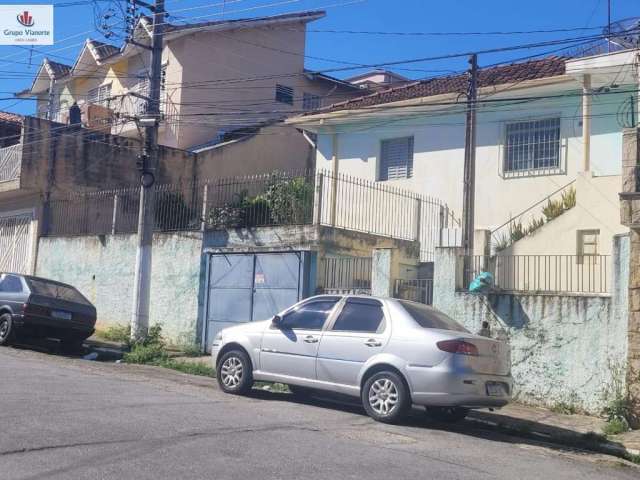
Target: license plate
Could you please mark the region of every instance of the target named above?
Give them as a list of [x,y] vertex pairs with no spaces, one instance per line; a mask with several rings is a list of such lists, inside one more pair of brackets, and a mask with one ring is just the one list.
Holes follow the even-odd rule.
[[486,384],[487,394],[489,396],[505,396],[506,394],[506,390],[503,384],[499,383],[488,383]]
[[55,310],[51,313],[53,318],[55,318],[65,320],[71,320],[72,318],[72,314],[68,312]]

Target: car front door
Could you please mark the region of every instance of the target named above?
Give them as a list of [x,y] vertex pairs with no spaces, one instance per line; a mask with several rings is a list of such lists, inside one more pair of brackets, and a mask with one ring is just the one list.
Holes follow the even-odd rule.
[[377,300],[358,297],[349,297],[345,301],[341,310],[335,319],[323,334],[318,351],[317,366],[317,372],[318,380],[338,384],[356,386],[359,372],[367,360],[373,356],[383,351],[389,339],[391,331],[390,320],[386,317],[382,302]]
[[316,380],[316,358],[323,327],[341,297],[317,297],[299,305],[284,314],[278,326],[270,325],[266,330],[263,337],[260,355],[260,369],[263,373],[281,376],[302,378],[312,380]]

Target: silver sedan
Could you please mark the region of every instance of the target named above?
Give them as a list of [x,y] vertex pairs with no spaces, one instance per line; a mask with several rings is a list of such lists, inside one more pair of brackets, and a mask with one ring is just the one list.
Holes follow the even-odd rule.
[[396,422],[415,404],[425,406],[428,413],[440,420],[453,421],[463,419],[470,408],[502,407],[510,401],[512,389],[509,346],[501,341],[472,334],[440,311],[422,304],[403,300],[376,297],[323,295],[308,298],[266,321],[248,323],[222,330],[213,341],[212,357],[219,385],[227,393],[246,394],[255,381],[287,383],[294,394],[305,394],[317,389],[359,397],[367,413],[377,421]]

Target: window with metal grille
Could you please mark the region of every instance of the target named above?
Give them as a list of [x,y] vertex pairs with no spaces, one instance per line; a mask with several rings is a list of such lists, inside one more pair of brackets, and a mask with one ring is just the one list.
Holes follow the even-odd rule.
[[88,91],[87,100],[88,103],[97,105],[101,105],[106,107],[111,96],[111,84],[106,84],[90,90]]
[[506,124],[506,142],[504,162],[504,171],[506,175],[513,174],[517,175],[555,173],[560,169],[560,118],[555,118],[517,122]]
[[577,263],[580,264],[584,263],[584,257],[594,257],[594,260],[599,255],[598,251],[599,229],[591,229],[587,230],[577,230]]
[[383,140],[381,144],[381,156],[379,176],[380,181],[409,178],[413,175],[414,137],[405,137],[395,139]]
[[292,87],[285,86],[283,85],[277,84],[276,87],[275,100],[278,102],[293,105],[294,101],[294,91]]
[[303,97],[303,110],[307,111],[312,110],[316,110],[320,108],[321,104],[321,100],[320,96],[306,92],[304,92]]

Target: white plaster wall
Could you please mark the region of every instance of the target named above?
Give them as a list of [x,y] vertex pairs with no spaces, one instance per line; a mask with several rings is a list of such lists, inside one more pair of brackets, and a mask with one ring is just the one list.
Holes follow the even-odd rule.
[[[583,154],[581,118],[581,99],[578,95],[569,97],[514,105],[505,104],[482,107],[478,116],[476,168],[476,228],[495,228],[573,180],[581,169]],[[414,135],[414,173],[413,178],[383,183],[439,198],[460,215],[462,200],[464,149],[464,112],[459,109],[457,113],[445,114],[441,111],[418,115],[392,116],[368,120],[356,117],[332,128],[338,135],[339,172],[376,181],[378,168],[380,144],[383,139]],[[514,178],[501,176],[505,122],[561,116],[562,164],[564,169],[563,174]],[[616,115],[619,106],[629,94],[607,94],[593,97],[591,152],[592,171],[596,176],[619,175],[621,171],[622,134]],[[323,127],[319,136],[317,162],[317,169],[331,169],[332,145],[332,134],[328,127]],[[518,91],[521,96],[577,94],[577,82],[561,87],[539,87]],[[607,190],[605,202],[617,203],[617,194]]]
[[[131,315],[133,298],[132,294],[137,238],[134,234],[97,237],[63,237],[41,238],[36,271],[38,275],[71,284],[77,288],[95,304],[98,314],[98,327],[103,328],[111,324],[129,324]],[[202,241],[201,234],[155,234],[154,239],[152,270],[150,324],[162,323],[164,337],[172,343],[183,344],[195,342],[196,336]]]

